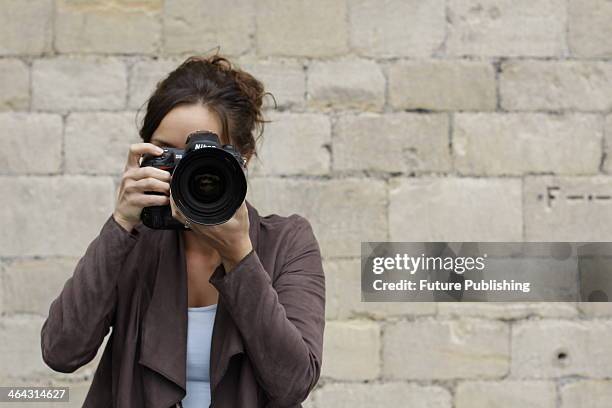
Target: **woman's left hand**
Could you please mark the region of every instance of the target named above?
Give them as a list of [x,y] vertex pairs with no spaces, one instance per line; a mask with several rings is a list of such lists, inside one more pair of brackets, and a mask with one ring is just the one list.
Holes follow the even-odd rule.
[[[244,199],[241,205],[232,218],[223,224],[215,225],[206,225],[196,224],[190,221],[190,228],[198,238],[214,248],[218,251],[221,257],[226,273],[230,272],[236,264],[240,262],[244,257],[250,253],[252,249],[252,245],[249,234],[249,224],[248,210]],[[187,220],[176,206],[170,195],[170,202],[173,218],[184,224]]]

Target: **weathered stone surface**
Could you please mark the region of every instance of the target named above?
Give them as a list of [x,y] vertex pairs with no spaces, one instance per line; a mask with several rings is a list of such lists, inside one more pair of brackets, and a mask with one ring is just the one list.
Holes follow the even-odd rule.
[[152,54],[158,50],[161,37],[161,25],[160,20],[162,4],[162,0],[130,1],[111,2],[102,0],[85,1],[79,0],[58,0],[55,6],[55,46],[58,51],[64,53],[119,53]]
[[138,109],[142,108],[143,116],[146,111],[145,103],[155,90],[157,83],[163,79],[172,71],[180,65],[183,59],[163,59],[161,60],[147,60],[135,62],[131,68],[129,74],[128,109]]
[[53,18],[53,0],[33,0],[29,1],[17,0],[4,0],[0,9],[0,55],[38,55],[51,51]]
[[517,407],[530,408],[557,408],[556,401],[557,395],[554,382],[538,381],[531,382],[527,381],[500,381],[498,382],[482,381],[470,382],[462,383],[458,385],[455,397],[455,408],[488,408],[494,406],[500,408],[513,408]]
[[[69,385],[72,407],[82,406],[98,358],[73,374],[54,373],[40,359],[39,329],[43,319],[78,260],[112,212],[129,145],[140,141],[137,127],[156,84],[191,55],[211,55],[217,50],[258,79],[275,98],[264,96],[265,133],[258,146],[263,161],[250,161],[248,198],[262,214],[303,214],[311,223],[322,250],[326,284],[326,334],[322,378],[304,404],[305,408],[344,407],[481,408],[607,408],[612,407],[610,330],[612,310],[608,303],[432,302],[361,302],[361,241],[609,241],[612,161],[612,3],[602,0],[352,0],[348,1],[212,0],[4,0],[0,12],[0,135],[5,151],[0,168],[0,306],[0,385]],[[590,283],[587,294],[597,288],[612,296],[612,286]],[[493,273],[503,277],[503,267]]]
[[536,302],[532,303],[524,302],[495,302],[491,303],[483,302],[470,302],[464,303],[442,302],[438,304],[438,311],[439,315],[446,318],[450,317],[454,318],[463,317],[478,317],[491,319],[512,320],[523,319],[533,317],[547,317],[574,318],[578,316],[578,311],[575,303],[567,302]]
[[604,128],[604,149],[602,162],[602,169],[604,173],[612,173],[612,115],[607,115],[605,121]]
[[449,145],[449,123],[447,114],[390,113],[381,115],[377,114],[343,115],[339,117],[335,127],[332,149],[334,155],[333,166],[335,171],[373,171],[409,173],[442,172],[451,170],[451,161]]
[[49,258],[47,259],[32,259],[16,260],[6,266],[3,280],[4,300],[4,311],[8,313],[29,313],[36,314],[47,317],[51,303],[59,294],[65,282],[73,274],[78,258]]
[[542,0],[538,1],[520,0],[451,0],[448,4],[449,31],[446,46],[447,53],[456,56],[468,55],[489,56],[561,56],[566,52],[565,35],[566,0]]
[[0,60],[0,72],[2,72],[2,76],[0,76],[0,110],[24,110],[29,107],[30,99],[30,68],[23,61],[16,59],[9,58]]
[[[84,381],[90,381],[102,355],[104,349],[110,336],[108,335],[103,339],[96,355],[92,360],[72,373],[60,373],[53,370],[43,361],[41,351],[41,329],[45,319],[39,316],[25,315],[16,315],[0,317],[0,368],[0,382],[10,385],[38,386],[58,385],[71,387],[69,400],[73,401],[72,386],[76,387],[74,399],[81,398],[83,390],[79,390]],[[33,406],[41,406],[40,401],[31,404]]]
[[350,321],[334,321],[326,322],[324,345],[324,356],[321,377],[338,380],[372,380],[380,375],[380,329],[378,324],[365,320],[352,320]]
[[388,382],[386,383],[344,383],[328,384],[316,390],[315,394],[316,407],[357,408],[366,408],[383,406],[392,407],[398,407],[402,406],[418,408],[452,408],[452,398],[448,390],[439,386],[422,386],[400,382]]
[[455,166],[461,174],[472,175],[522,175],[526,173],[592,174],[598,173],[603,135],[601,117],[590,114],[546,115],[541,113],[525,114],[492,113],[457,113],[454,120],[453,147]]
[[422,321],[412,322],[402,321],[387,325],[383,332],[383,376],[387,379],[409,379],[413,380],[471,378],[500,378],[506,375],[509,369],[510,359],[509,328],[505,323],[491,321],[466,319],[457,321]]
[[603,320],[585,321],[548,320],[544,321],[527,321],[516,323],[512,330],[512,355],[511,378],[556,378],[565,376],[576,375],[597,378],[610,377],[612,370],[612,344],[609,340],[612,330],[612,322]]
[[[5,262],[0,261],[0,316],[4,315],[6,313],[4,307],[5,309],[5,299],[6,295],[4,289],[4,287],[6,264]],[[1,379],[2,373],[1,375],[0,373],[0,381]]]
[[579,312],[586,317],[608,317],[612,316],[612,303],[608,302],[580,302],[576,305],[578,305]]
[[525,241],[549,241],[568,242],[593,241],[609,241],[612,237],[612,233],[608,227],[612,221],[612,215],[607,209],[612,195],[611,178],[606,176],[580,177],[564,177],[543,176],[539,177],[526,177],[524,183],[524,205]]
[[502,64],[500,79],[501,106],[508,110],[565,110],[588,111],[609,111],[612,107],[612,63],[591,61],[554,61],[522,60],[520,61],[509,61]]
[[245,58],[240,61],[240,67],[252,75],[257,79],[263,83],[265,91],[270,92],[273,96],[268,95],[264,97],[264,109],[275,109],[274,99],[276,102],[277,108],[282,109],[292,108],[294,110],[300,110],[304,108],[306,89],[305,68],[305,64],[299,62],[292,59],[265,59],[261,60],[254,58]]
[[329,174],[330,162],[329,146],[331,142],[331,125],[330,120],[326,115],[307,113],[302,114],[288,113],[276,113],[272,112],[266,118],[272,122],[265,124],[265,132],[261,141],[258,145],[259,159],[253,157],[249,164],[251,175],[255,176],[268,175],[296,175],[300,174],[315,175]]
[[262,214],[275,213],[286,216],[295,213],[302,215],[310,221],[324,257],[336,257],[359,256],[361,241],[387,240],[386,190],[384,181],[370,180],[365,184],[360,178],[347,178],[327,180],[295,180],[284,178],[251,178],[247,198]]
[[493,65],[487,62],[463,60],[439,60],[427,59],[403,61],[392,64],[388,69],[389,82],[388,91],[390,104],[393,108],[400,109],[455,110],[477,110],[490,111],[496,108],[496,90],[495,71]]
[[216,0],[203,2],[198,0],[165,0],[164,5],[163,30],[164,34],[164,41],[163,48],[166,53],[171,54],[201,53],[211,52],[218,47],[221,54],[239,55],[250,49],[253,45],[252,40],[255,30],[254,9],[255,3],[249,0]]
[[345,54],[348,49],[347,5],[343,2],[331,2],[324,0],[320,0],[285,2],[281,0],[264,0],[257,5],[256,18],[258,30],[257,35],[257,52],[261,55],[323,57]]
[[369,0],[350,1],[350,40],[351,48],[359,54],[374,57],[429,56],[436,52],[443,42],[445,35],[445,4],[443,0],[432,0],[424,2],[417,0],[387,0],[383,1]]
[[96,113],[73,113],[67,116],[65,134],[65,156],[66,164],[65,168],[67,173],[82,174],[122,174],[127,161],[130,145],[134,143],[141,143],[142,139],[138,135],[134,112],[113,113],[109,112],[98,112]]
[[368,60],[347,59],[330,62],[313,62],[308,69],[308,105],[313,108],[326,109],[350,109],[382,111],[385,101],[385,79],[381,70],[376,62]]
[[44,321],[41,317],[25,316],[19,316],[11,317],[3,316],[0,320],[0,367],[2,367],[3,375],[8,377],[33,376],[40,375],[45,372],[46,366],[43,361],[40,351],[40,329]]
[[343,259],[333,260],[325,260],[323,265],[326,277],[326,318],[331,319],[344,319],[356,317],[363,317],[384,320],[382,319],[406,316],[410,317],[436,314],[437,304],[433,302],[361,302],[361,270],[360,259],[347,260]]
[[503,179],[426,177],[420,178],[395,178],[390,181],[389,204],[389,241],[522,241],[522,209],[521,180],[507,178]]
[[117,110],[125,107],[127,87],[127,76],[125,64],[118,59],[91,57],[74,58],[68,57],[59,57],[51,59],[43,59],[34,61],[32,69],[32,107],[36,110],[59,111],[77,111],[97,109],[104,110]]
[[113,180],[108,177],[58,176],[16,177],[0,176],[0,207],[9,209],[0,213],[0,224],[3,228],[3,232],[0,236],[0,256],[82,256],[87,246],[98,234],[104,222],[113,213],[116,196]]
[[2,134],[2,147],[8,153],[0,155],[0,171],[5,174],[42,173],[60,173],[62,164],[62,137],[63,127],[61,115],[41,113],[22,113],[2,112],[0,116],[0,134]]
[[570,0],[568,3],[568,36],[569,47],[572,54],[578,57],[608,57],[612,56],[612,44],[609,39],[612,37],[612,25],[609,23],[612,18],[612,5],[609,1],[593,0]]
[[572,408],[576,407],[585,408],[606,408],[612,406],[612,381],[608,380],[580,380],[578,381],[569,383],[562,386],[560,391],[561,395],[561,408]]

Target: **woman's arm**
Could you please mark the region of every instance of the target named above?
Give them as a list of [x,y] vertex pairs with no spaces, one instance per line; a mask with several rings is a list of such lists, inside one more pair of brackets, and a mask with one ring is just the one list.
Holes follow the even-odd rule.
[[99,234],[89,245],[84,256],[80,259],[72,276],[66,282],[60,294],[51,304],[48,316],[41,329],[41,345],[43,359],[47,365],[56,371],[70,373],[92,360],[113,323],[117,298],[117,284],[120,271],[128,254],[133,248],[139,237],[137,228],[128,233],[111,215],[104,224]]
[[319,246],[309,222],[299,215],[294,215],[294,231],[288,239],[288,257],[274,283],[261,263],[257,253],[253,250],[224,275],[212,276],[210,282],[216,287],[244,340],[246,350],[256,372],[258,380],[271,399],[279,405],[290,405],[303,402],[319,379],[322,360],[323,335],[325,322],[325,281]]

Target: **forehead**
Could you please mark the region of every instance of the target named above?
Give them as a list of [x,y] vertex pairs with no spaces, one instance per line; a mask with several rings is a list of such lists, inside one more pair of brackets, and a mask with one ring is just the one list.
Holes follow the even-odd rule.
[[191,104],[187,105],[180,105],[175,107],[165,115],[158,127],[152,135],[151,142],[163,142],[175,146],[180,147],[184,146],[188,134],[198,130],[206,130],[211,131],[219,135],[222,143],[228,143],[222,133],[222,126],[217,114],[202,104]]

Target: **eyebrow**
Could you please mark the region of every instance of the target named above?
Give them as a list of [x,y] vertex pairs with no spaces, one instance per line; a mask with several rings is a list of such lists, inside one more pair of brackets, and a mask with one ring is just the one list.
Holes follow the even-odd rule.
[[154,142],[160,143],[159,144],[168,146],[172,147],[176,147],[171,143],[167,142],[163,140],[157,139],[156,140],[155,138],[151,140],[152,144]]

